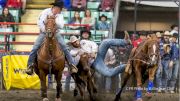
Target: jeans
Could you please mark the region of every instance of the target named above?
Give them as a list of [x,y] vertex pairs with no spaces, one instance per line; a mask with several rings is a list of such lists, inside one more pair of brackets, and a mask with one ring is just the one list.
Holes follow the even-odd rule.
[[112,46],[123,47],[128,44],[126,42],[126,41],[122,39],[106,39],[104,40],[103,40],[99,47],[99,48],[96,59],[95,60],[93,64],[92,63],[92,67],[100,73],[104,75],[104,76],[108,76],[109,77],[114,76],[118,74],[123,72],[125,69],[126,65],[124,64],[122,64],[114,68],[110,68],[106,66],[104,62],[105,56],[107,52],[107,51],[111,45]]
[[175,86],[177,79],[178,73],[179,69],[178,71],[179,67],[179,61],[178,60],[174,60],[176,61],[172,61],[174,62],[173,66],[174,67],[170,69],[170,77],[171,75],[169,86],[170,87],[173,89],[175,88]]
[[65,82],[65,91],[70,91],[70,87],[71,79],[71,75],[69,75],[71,74],[67,75]]
[[159,68],[157,71],[156,77],[157,77],[156,81],[158,85],[159,88],[163,88],[166,89],[167,88],[168,80],[170,79],[169,70],[169,64],[170,60],[166,60],[162,59],[161,63],[162,67],[162,72],[160,72]]
[[[28,61],[28,65],[32,65],[30,64],[34,63],[35,59],[37,55],[37,52],[43,42],[43,40],[45,37],[45,33],[40,33],[40,34],[37,39],[33,47],[33,48],[30,53]],[[73,60],[71,55],[66,46],[66,43],[65,43],[63,38],[60,33],[56,33],[56,36],[55,37],[57,38],[59,45],[60,43],[61,48],[63,51],[66,57],[66,58],[70,64],[76,65],[75,64]]]

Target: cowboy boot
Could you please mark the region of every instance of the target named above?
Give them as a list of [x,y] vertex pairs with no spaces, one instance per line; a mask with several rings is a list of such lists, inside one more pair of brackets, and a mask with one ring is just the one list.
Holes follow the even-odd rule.
[[29,75],[32,75],[34,73],[33,68],[33,64],[31,65],[29,65],[26,70],[25,72]]

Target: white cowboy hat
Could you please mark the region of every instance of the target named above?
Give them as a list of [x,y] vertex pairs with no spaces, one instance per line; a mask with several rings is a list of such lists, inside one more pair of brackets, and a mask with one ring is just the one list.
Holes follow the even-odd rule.
[[172,36],[169,31],[165,31],[164,34],[164,36]]
[[79,39],[75,36],[71,36],[69,42],[69,43],[73,43]]
[[159,32],[157,32],[156,35],[158,38],[162,37],[161,33]]

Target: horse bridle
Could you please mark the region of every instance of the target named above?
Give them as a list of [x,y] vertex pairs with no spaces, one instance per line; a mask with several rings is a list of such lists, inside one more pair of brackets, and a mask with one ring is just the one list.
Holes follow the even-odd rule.
[[[144,47],[147,42],[148,41],[144,42],[143,46],[141,47],[135,56],[134,55],[132,59],[128,59],[131,60],[129,61],[136,60],[143,62],[145,64],[149,65],[150,64],[147,60],[151,58],[150,57],[154,55],[159,56],[159,54],[157,53],[155,53],[148,55],[144,53],[140,53],[144,55],[142,56],[144,56],[146,60],[138,59],[135,59],[137,55],[141,52],[142,48]],[[154,39],[153,41],[155,41]]]

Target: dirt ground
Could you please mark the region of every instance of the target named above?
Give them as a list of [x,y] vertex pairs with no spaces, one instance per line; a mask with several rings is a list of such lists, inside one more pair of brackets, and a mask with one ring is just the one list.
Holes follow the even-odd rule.
[[[13,90],[9,91],[0,91],[0,101],[41,101],[40,92],[39,90]],[[179,97],[178,94],[158,94],[154,93],[153,97],[149,99],[145,97],[144,98],[143,97],[144,101],[179,101]],[[71,92],[65,92],[61,95],[62,97],[62,101],[80,101],[80,96],[74,97],[73,98],[73,93]],[[102,93],[97,95],[97,101],[113,101],[113,99],[115,95],[116,94],[102,94]],[[133,93],[123,93],[123,95],[121,101],[134,101],[133,97]],[[54,101],[55,97],[55,90],[49,90],[48,93],[48,97],[50,101]],[[89,101],[88,95],[86,95],[85,101]]]

